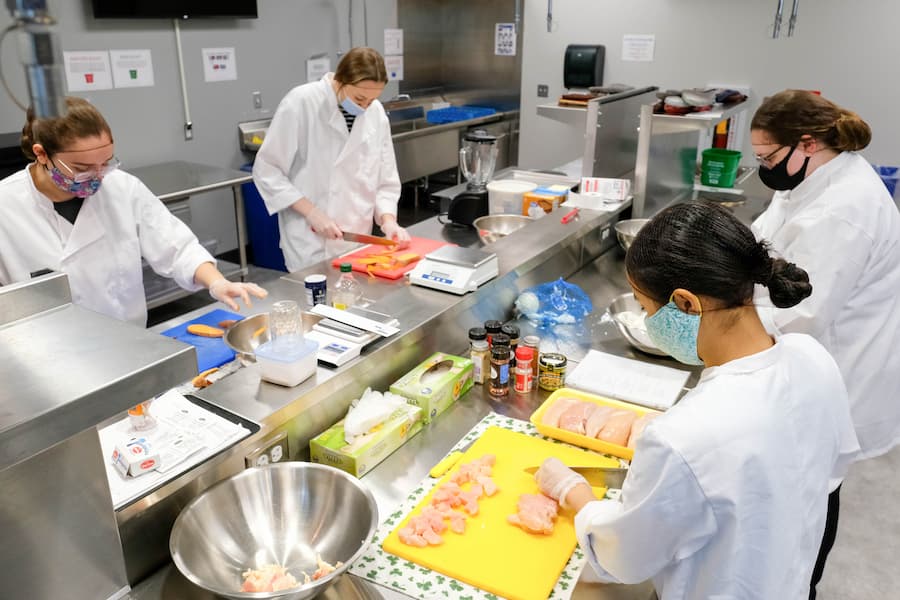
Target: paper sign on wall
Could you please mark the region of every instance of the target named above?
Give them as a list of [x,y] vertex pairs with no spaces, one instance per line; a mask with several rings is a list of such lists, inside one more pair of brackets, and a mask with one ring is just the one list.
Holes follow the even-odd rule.
[[649,62],[653,61],[655,45],[655,34],[625,34],[623,37],[622,52],[622,61],[632,61]]
[[75,92],[112,89],[109,53],[105,51],[63,51],[67,88],[69,92]]
[[325,55],[317,55],[306,60],[306,72],[307,82],[312,82],[320,80],[323,76],[331,70],[331,65],[330,58]]
[[109,50],[112,67],[113,82],[116,88],[139,87],[154,86],[154,78],[151,50]]
[[495,23],[495,45],[494,54],[500,56],[516,56],[517,37],[514,23]]
[[230,48],[203,48],[202,51],[204,74],[204,81],[209,82],[237,80],[235,48]]
[[402,55],[404,51],[403,47],[404,43],[403,33],[403,29],[384,29],[384,55]]
[[399,81],[403,80],[404,58],[401,54],[400,56],[384,56],[385,65],[389,81]]

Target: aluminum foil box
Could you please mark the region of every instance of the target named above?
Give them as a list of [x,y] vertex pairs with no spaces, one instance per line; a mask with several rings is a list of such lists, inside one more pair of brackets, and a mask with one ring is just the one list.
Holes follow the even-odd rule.
[[422,408],[424,422],[428,423],[469,390],[473,384],[473,364],[471,359],[437,352],[390,386],[390,391],[406,398],[408,402]]

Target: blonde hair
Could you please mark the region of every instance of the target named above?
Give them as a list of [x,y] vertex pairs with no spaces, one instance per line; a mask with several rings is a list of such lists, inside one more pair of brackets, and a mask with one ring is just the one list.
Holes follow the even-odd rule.
[[356,47],[348,51],[341,59],[334,73],[334,80],[343,85],[354,85],[363,81],[373,81],[379,83],[388,83],[388,78],[383,57],[374,49],[367,47]]
[[111,129],[99,110],[83,98],[68,96],[66,100],[67,111],[61,117],[37,119],[31,106],[27,111],[27,119],[22,131],[20,146],[28,160],[35,160],[35,156],[32,148],[34,144],[41,144],[48,155],[64,151],[65,147],[78,139],[83,138],[100,136],[105,133],[112,139]]

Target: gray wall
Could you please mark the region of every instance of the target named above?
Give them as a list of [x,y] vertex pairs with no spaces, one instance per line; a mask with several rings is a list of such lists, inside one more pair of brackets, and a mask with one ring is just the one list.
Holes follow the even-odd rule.
[[[577,156],[583,131],[536,115],[536,105],[553,101],[562,93],[563,52],[568,43],[605,44],[606,52],[605,84],[617,82],[677,89],[703,86],[710,82],[749,85],[755,96],[749,109],[751,115],[762,97],[786,88],[818,89],[829,98],[859,113],[873,128],[873,142],[864,153],[871,162],[900,165],[900,120],[895,117],[895,99],[900,96],[900,80],[894,63],[900,55],[897,28],[900,6],[896,0],[832,0],[802,1],[795,36],[787,38],[787,13],[784,19],[781,39],[770,39],[776,0],[573,0],[553,3],[555,31],[546,32],[547,1],[525,0],[520,166],[551,168]],[[654,62],[622,62],[621,57],[622,34],[652,34],[657,35]],[[537,98],[538,83],[550,85],[550,98]],[[785,0],[785,10],[790,13],[791,0]],[[745,143],[745,160],[751,148]]]
[[[334,67],[337,63],[336,52],[366,43],[379,50],[383,50],[383,28],[396,26],[396,0],[366,0],[368,27],[363,24],[363,0],[258,0],[259,19],[209,19],[182,21],[180,25],[189,100],[195,139],[185,142],[183,135],[183,114],[173,26],[170,20],[94,20],[88,0],[49,0],[50,10],[60,23],[58,29],[64,50],[151,49],[154,71],[155,87],[96,91],[86,96],[101,110],[113,129],[117,153],[125,169],[173,160],[184,160],[237,169],[252,158],[239,150],[237,122],[270,116],[285,92],[305,80],[305,59],[312,54],[328,52]],[[202,194],[191,200],[192,227],[201,239],[217,238],[219,252],[237,247],[230,190]],[[204,83],[200,49],[205,47],[235,47],[238,77],[237,81]],[[27,90],[14,39],[11,34],[3,44],[2,67],[17,97],[27,101]],[[0,132],[21,131],[25,116],[0,89]],[[261,91],[264,109],[253,109],[252,91]],[[4,6],[0,11],[0,28],[6,28],[12,21]],[[389,98],[398,92],[396,84],[389,84],[382,98]],[[353,20],[352,41],[349,30],[351,4]]]

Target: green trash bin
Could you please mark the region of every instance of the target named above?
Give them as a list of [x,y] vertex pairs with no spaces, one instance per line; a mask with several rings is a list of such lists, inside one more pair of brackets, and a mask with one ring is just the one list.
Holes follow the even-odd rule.
[[741,156],[741,152],[727,149],[712,148],[703,150],[701,165],[701,183],[708,186],[721,187],[732,187],[736,177]]

